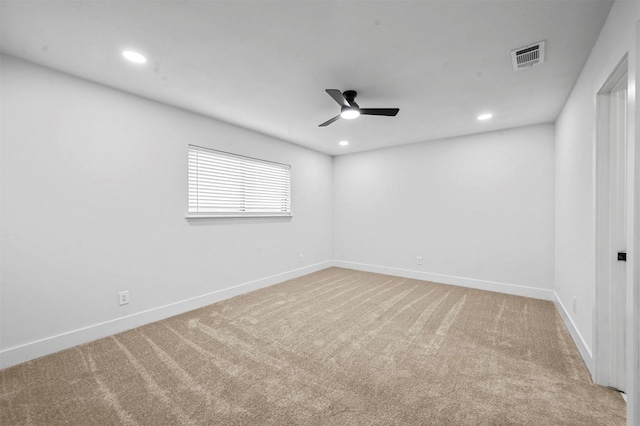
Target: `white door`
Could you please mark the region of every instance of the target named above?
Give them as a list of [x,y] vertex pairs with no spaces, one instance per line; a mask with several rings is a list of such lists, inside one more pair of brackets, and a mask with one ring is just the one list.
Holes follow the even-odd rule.
[[626,252],[627,131],[627,63],[625,58],[613,72],[598,94],[598,130],[596,146],[596,326],[595,379],[597,383],[624,391],[626,386],[626,261],[619,260]]
[[620,390],[625,391],[626,360],[626,261],[620,259],[626,255],[626,189],[627,167],[627,139],[626,134],[627,78],[626,73],[621,80],[615,85],[609,95],[610,105],[610,166],[611,221],[610,225],[611,273],[612,326],[612,363],[611,386]]

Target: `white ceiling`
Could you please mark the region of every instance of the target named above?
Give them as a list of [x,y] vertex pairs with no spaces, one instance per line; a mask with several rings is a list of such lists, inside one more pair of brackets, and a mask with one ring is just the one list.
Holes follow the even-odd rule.
[[[546,122],[554,122],[601,29],[613,1],[608,0],[396,1],[63,1],[0,1],[0,49],[5,53],[142,96],[196,112],[333,155]],[[338,114],[340,108],[324,89],[357,90],[360,107],[399,107],[397,118],[364,116],[354,120],[340,120],[325,128],[317,125]],[[546,39],[546,63],[514,73],[509,51]],[[127,63],[119,54],[125,47],[143,52],[150,60],[143,66]],[[480,123],[475,116],[486,111],[494,113],[494,119]],[[342,138],[351,141],[347,148],[337,146]]]

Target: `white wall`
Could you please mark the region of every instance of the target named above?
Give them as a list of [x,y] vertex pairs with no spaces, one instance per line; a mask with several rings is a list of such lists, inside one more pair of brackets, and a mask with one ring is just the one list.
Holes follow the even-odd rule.
[[[594,156],[596,137],[596,94],[601,88],[613,70],[626,53],[630,53],[630,63],[634,63],[635,45],[635,25],[640,16],[640,1],[615,1],[599,37],[556,123],[556,185],[555,202],[556,206],[555,241],[555,291],[560,302],[565,308],[565,313],[573,324],[578,345],[584,348],[583,352],[588,366],[592,368],[591,358],[594,342],[595,262],[595,160]],[[576,313],[571,308],[574,295],[578,300]],[[634,77],[632,72],[629,88],[634,88]]]
[[[23,62],[3,55],[1,67],[1,184],[2,196],[1,215],[0,368],[121,330],[328,266],[332,255],[332,160],[329,156],[200,116]],[[187,143],[201,145],[292,165],[292,218],[186,221]],[[117,293],[129,289],[131,303],[123,308],[117,304]]]
[[[364,269],[549,299],[553,285],[553,192],[554,184],[553,145],[554,129],[552,123],[528,127],[410,145],[337,157],[334,161],[334,259],[341,265]],[[416,256],[423,256],[423,265],[416,265]]]

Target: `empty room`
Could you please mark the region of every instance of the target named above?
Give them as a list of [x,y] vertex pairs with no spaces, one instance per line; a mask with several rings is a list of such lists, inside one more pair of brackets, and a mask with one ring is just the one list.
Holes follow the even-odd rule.
[[0,0],[0,425],[640,425],[640,109],[637,104],[640,69],[640,2],[634,0],[274,1]]

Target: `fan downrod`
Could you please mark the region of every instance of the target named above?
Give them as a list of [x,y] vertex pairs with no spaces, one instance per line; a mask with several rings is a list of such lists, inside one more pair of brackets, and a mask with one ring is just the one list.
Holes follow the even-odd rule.
[[346,99],[349,104],[353,105],[357,96],[357,92],[353,90],[348,90],[343,93],[344,98]]

